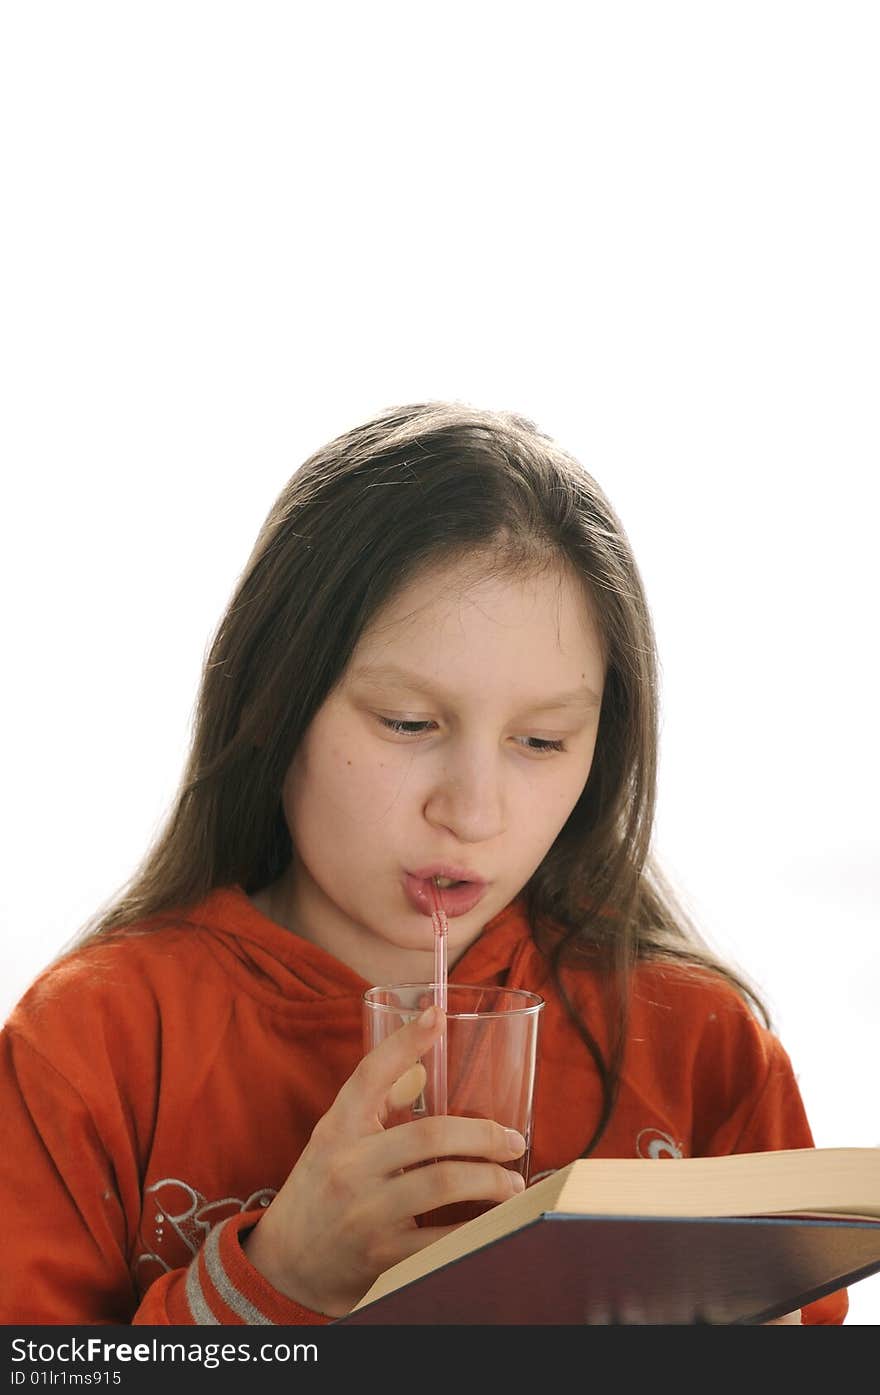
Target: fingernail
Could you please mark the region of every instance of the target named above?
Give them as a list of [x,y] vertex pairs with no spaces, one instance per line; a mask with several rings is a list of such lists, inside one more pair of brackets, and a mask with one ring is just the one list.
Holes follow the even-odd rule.
[[521,1174],[517,1173],[510,1173],[512,1189],[515,1194],[523,1191],[525,1187],[525,1181]]
[[421,1014],[417,1020],[417,1025],[422,1028],[428,1029],[434,1026],[436,1022],[436,1007],[432,1005]]
[[525,1140],[520,1133],[511,1129],[506,1129],[505,1131],[509,1147],[512,1153],[516,1155],[522,1154],[525,1150],[526,1145]]

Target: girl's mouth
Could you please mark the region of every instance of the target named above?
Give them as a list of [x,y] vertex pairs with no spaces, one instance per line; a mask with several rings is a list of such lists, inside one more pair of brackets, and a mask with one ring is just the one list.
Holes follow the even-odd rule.
[[[488,888],[488,883],[475,880],[459,880],[438,876],[439,893],[443,908],[449,918],[465,914],[478,904]],[[432,878],[407,872],[403,878],[403,888],[406,896],[413,908],[423,915],[430,917],[434,908],[431,886]]]

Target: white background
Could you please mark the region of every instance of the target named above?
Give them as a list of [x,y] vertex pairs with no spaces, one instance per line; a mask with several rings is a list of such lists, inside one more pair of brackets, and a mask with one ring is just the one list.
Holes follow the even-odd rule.
[[[316,446],[387,405],[442,396],[525,413],[579,456],[615,503],[636,551],[654,615],[663,666],[662,768],[656,847],[714,943],[762,985],[794,1063],[819,1145],[880,1145],[877,743],[878,254],[879,11],[873,3],[416,4],[7,3],[0,24],[3,507],[0,538],[3,608],[2,1015],[34,975],[131,872],[171,800],[182,765],[202,657],[264,516],[287,477]],[[880,1275],[851,1289],[851,1322],[880,1323]]]

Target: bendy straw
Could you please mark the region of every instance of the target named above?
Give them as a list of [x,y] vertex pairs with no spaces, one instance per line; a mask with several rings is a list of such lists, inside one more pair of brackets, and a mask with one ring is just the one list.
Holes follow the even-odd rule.
[[[448,922],[436,876],[429,880],[434,907],[432,921],[434,929],[434,971],[433,978],[434,1002],[446,1012],[447,1008],[447,952]],[[433,1081],[434,1113],[441,1115],[447,1114],[447,1047],[445,1031],[433,1050]]]

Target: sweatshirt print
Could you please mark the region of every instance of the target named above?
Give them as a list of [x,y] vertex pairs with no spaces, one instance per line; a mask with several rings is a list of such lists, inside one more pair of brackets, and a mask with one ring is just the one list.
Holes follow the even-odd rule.
[[[369,983],[328,953],[272,922],[236,886],[215,890],[196,908],[179,913],[174,923],[87,946],[39,976],[0,1032],[0,1108],[5,1138],[0,1165],[0,1200],[13,1219],[0,1279],[0,1322],[36,1324],[311,1324],[331,1321],[280,1294],[247,1260],[241,1244],[283,1183],[319,1121],[362,1056],[361,998]],[[636,973],[629,1041],[618,1103],[594,1156],[664,1158],[813,1146],[813,1141],[791,1064],[778,1039],[761,1027],[732,989],[709,975],[650,965]],[[534,945],[521,902],[515,901],[496,917],[450,971],[450,981],[526,988],[546,998],[541,1022],[530,1179],[531,1183],[583,1153],[601,1111],[601,1086],[593,1060],[548,978],[546,961]],[[598,984],[587,969],[566,971],[566,987],[603,1045]],[[843,1290],[804,1308],[805,1323],[842,1323],[848,1303]]]

